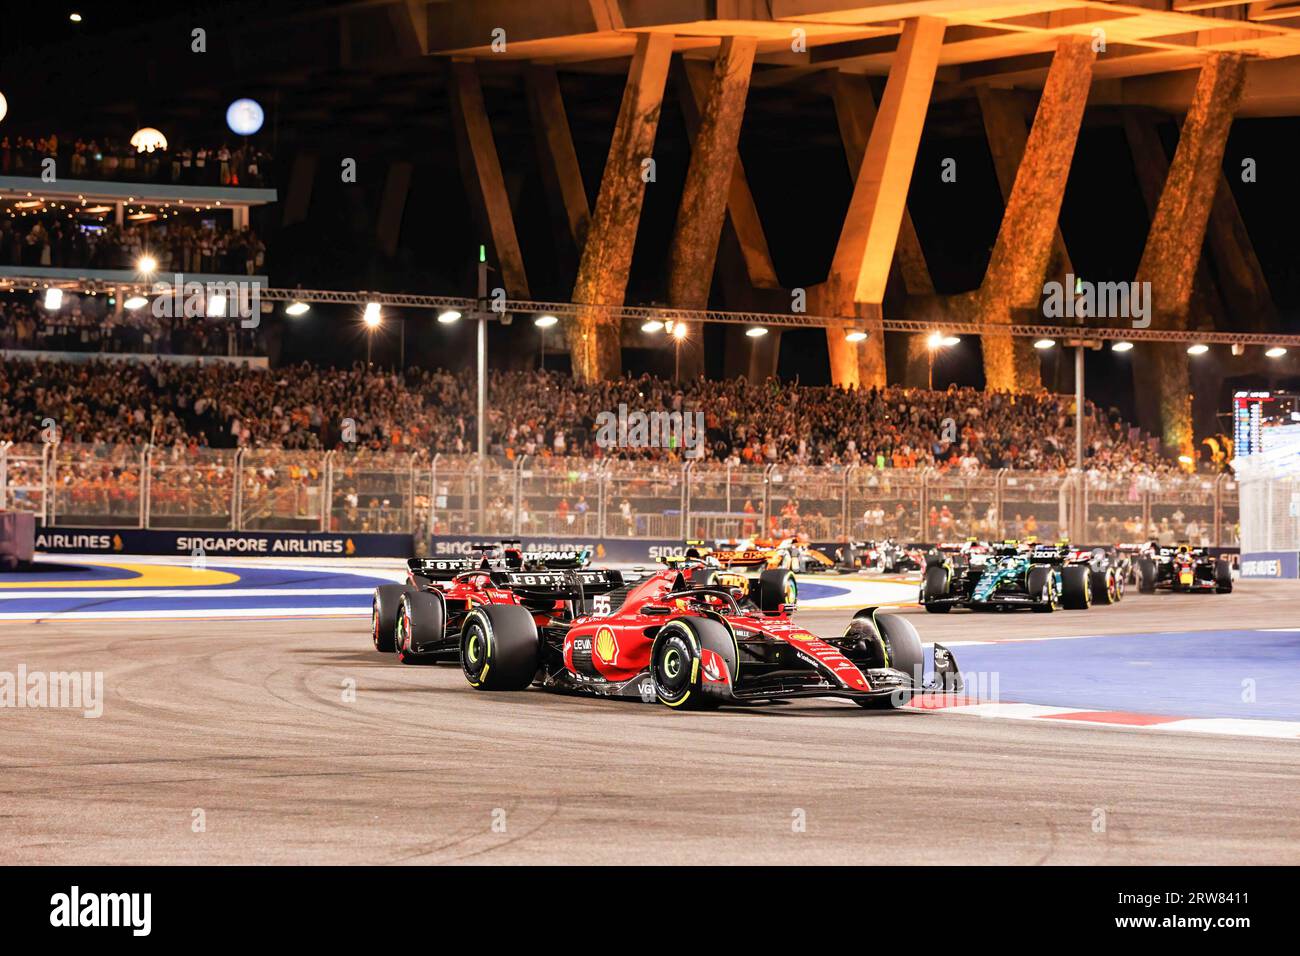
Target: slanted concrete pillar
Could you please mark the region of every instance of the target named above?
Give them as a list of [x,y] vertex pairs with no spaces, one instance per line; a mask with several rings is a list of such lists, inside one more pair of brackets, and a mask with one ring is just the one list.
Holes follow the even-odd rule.
[[[644,196],[643,161],[651,158],[673,46],[673,36],[660,33],[644,33],[639,35],[588,235],[583,250],[573,294],[573,302],[598,306],[619,306],[623,305]],[[574,378],[583,383],[616,377],[621,373],[621,322],[600,310],[583,310],[577,315],[570,343]]]
[[[1011,324],[1015,312],[1037,311],[1056,236],[1059,213],[1091,82],[1095,54],[1090,38],[1062,37],[1058,43],[1031,129],[1026,140],[990,262],[975,303],[977,320],[988,323]],[[1017,392],[1035,389],[1041,386],[1038,357],[1027,339],[1019,346],[1011,335],[984,335],[982,341],[986,388]],[[1014,123],[1000,122],[997,138],[1001,147],[1014,137]],[[995,122],[1003,116],[995,107],[991,112]]]
[[[1244,82],[1244,58],[1238,53],[1212,53],[1202,67],[1138,268],[1137,281],[1151,283],[1153,328],[1186,329],[1196,272],[1215,191],[1220,181],[1223,152]],[[1154,399],[1160,412],[1161,437],[1168,451],[1191,455],[1193,448],[1192,410],[1186,346],[1169,343],[1138,346],[1150,374],[1141,377],[1155,395],[1138,394],[1138,404]]]
[[[724,245],[728,239],[734,244],[750,286],[757,289],[777,289],[779,283],[765,234],[741,159],[737,153],[734,160],[727,198],[727,215],[724,227]],[[714,72],[704,60],[681,60],[679,79],[679,100],[688,137],[693,150],[699,131],[702,113],[709,98]]]
[[[750,37],[726,37],[721,42],[711,85],[692,148],[692,152],[669,255],[669,303],[676,308],[699,310],[707,307],[737,156],[737,147],[757,42]],[[700,323],[688,323],[689,329],[680,352],[680,378],[687,380],[699,377],[704,371],[702,333]]]
[[550,65],[530,64],[525,77],[530,116],[538,146],[541,170],[547,189],[548,199],[553,202],[575,251],[583,249],[590,223],[590,209],[556,71]]
[[[855,180],[854,190],[827,281],[809,292],[820,314],[846,317],[844,325],[827,329],[832,381],[839,386],[885,386],[886,372],[883,335],[873,320],[878,320],[906,206],[906,199],[936,71],[945,27],[944,21],[930,16],[906,20],[880,105]],[[873,332],[866,342],[849,343],[844,334],[855,325]]]
[[1255,252],[1251,238],[1242,218],[1227,176],[1221,174],[1211,209],[1207,238],[1220,290],[1231,311],[1235,327],[1264,331],[1277,329],[1278,315],[1265,274]]
[[[1161,194],[1169,172],[1169,161],[1153,115],[1146,110],[1125,110],[1123,121],[1139,184],[1150,221],[1154,221]],[[1190,327],[1223,327],[1226,315],[1216,282],[1209,270],[1206,257],[1202,255],[1198,261],[1188,313]],[[1153,396],[1158,393],[1157,380],[1160,370],[1150,359],[1150,350],[1138,348],[1130,355],[1136,395]],[[1160,409],[1155,400],[1137,402],[1137,424],[1147,433],[1159,436],[1162,432]],[[1204,425],[1214,423],[1206,415],[1205,402],[1198,408],[1194,399],[1193,412],[1195,429],[1199,434],[1205,431]],[[1204,398],[1210,394],[1201,378],[1194,383],[1194,390]],[[1211,356],[1196,360],[1196,366],[1203,372],[1214,361]],[[1211,230],[1215,218],[1211,212]],[[1208,400],[1217,403],[1217,397]],[[1215,385],[1213,395],[1219,391]]]
[[[836,71],[830,76],[831,93],[851,178],[856,179],[866,150],[868,138],[875,121],[876,109],[868,78],[864,75]],[[910,212],[905,207],[887,285],[886,304],[893,308],[905,307],[905,296],[933,296],[934,286]],[[902,383],[908,387],[926,387],[928,371],[925,334],[908,334],[902,344]]]
[[483,98],[477,65],[473,60],[453,60],[451,64],[451,98],[463,178],[472,202],[489,235],[503,285],[510,296],[527,299],[531,297],[505,182]]

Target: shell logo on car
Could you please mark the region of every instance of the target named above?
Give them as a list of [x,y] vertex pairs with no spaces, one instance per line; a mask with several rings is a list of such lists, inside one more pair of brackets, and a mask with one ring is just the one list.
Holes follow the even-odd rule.
[[598,630],[595,638],[593,648],[596,656],[603,664],[617,664],[618,645],[612,630],[607,627],[603,627]]

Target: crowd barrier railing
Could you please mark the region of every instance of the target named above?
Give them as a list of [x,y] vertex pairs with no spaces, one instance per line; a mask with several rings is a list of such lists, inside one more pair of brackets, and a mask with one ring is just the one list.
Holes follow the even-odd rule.
[[801,534],[817,542],[887,538],[921,541],[1039,537],[1095,543],[1161,537],[1225,548],[1238,545],[1238,489],[1232,475],[1114,475],[997,470],[964,474],[943,470],[709,462],[454,455],[341,450],[221,449],[52,442],[33,444],[0,443],[0,508],[36,514],[45,526],[222,531],[395,533],[582,540],[598,538],[708,539]]

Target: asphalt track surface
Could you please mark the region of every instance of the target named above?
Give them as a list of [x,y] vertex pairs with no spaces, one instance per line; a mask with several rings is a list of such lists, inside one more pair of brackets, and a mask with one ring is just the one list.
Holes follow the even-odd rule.
[[[528,692],[499,696],[471,690],[457,666],[407,667],[372,651],[364,621],[295,619],[282,621],[54,621],[0,626],[0,670],[102,670],[106,703],[97,720],[74,711],[14,709],[0,715],[0,864],[278,863],[753,863],[969,864],[1300,863],[1300,742],[976,718],[936,713],[877,713],[829,700],[681,715],[662,707]],[[925,640],[996,639],[1019,636],[1157,632],[1300,625],[1300,588],[1246,581],[1232,596],[1132,596],[1117,608],[1040,615],[912,615]],[[841,630],[846,612],[807,611],[801,622],[824,635]]]

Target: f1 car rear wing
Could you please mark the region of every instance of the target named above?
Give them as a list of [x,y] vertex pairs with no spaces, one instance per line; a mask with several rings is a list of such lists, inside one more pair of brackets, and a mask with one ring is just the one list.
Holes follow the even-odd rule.
[[608,593],[624,586],[623,574],[616,570],[602,569],[598,570],[491,570],[491,583],[496,587],[507,589],[531,598],[554,600],[581,600],[590,595]]
[[483,570],[504,567],[502,559],[478,558],[465,558],[412,558],[407,561],[408,570],[415,575],[436,581],[447,581],[466,571]]
[[591,553],[591,548],[543,551],[527,551],[523,552],[525,564],[552,570],[576,570],[584,568],[590,563]]

